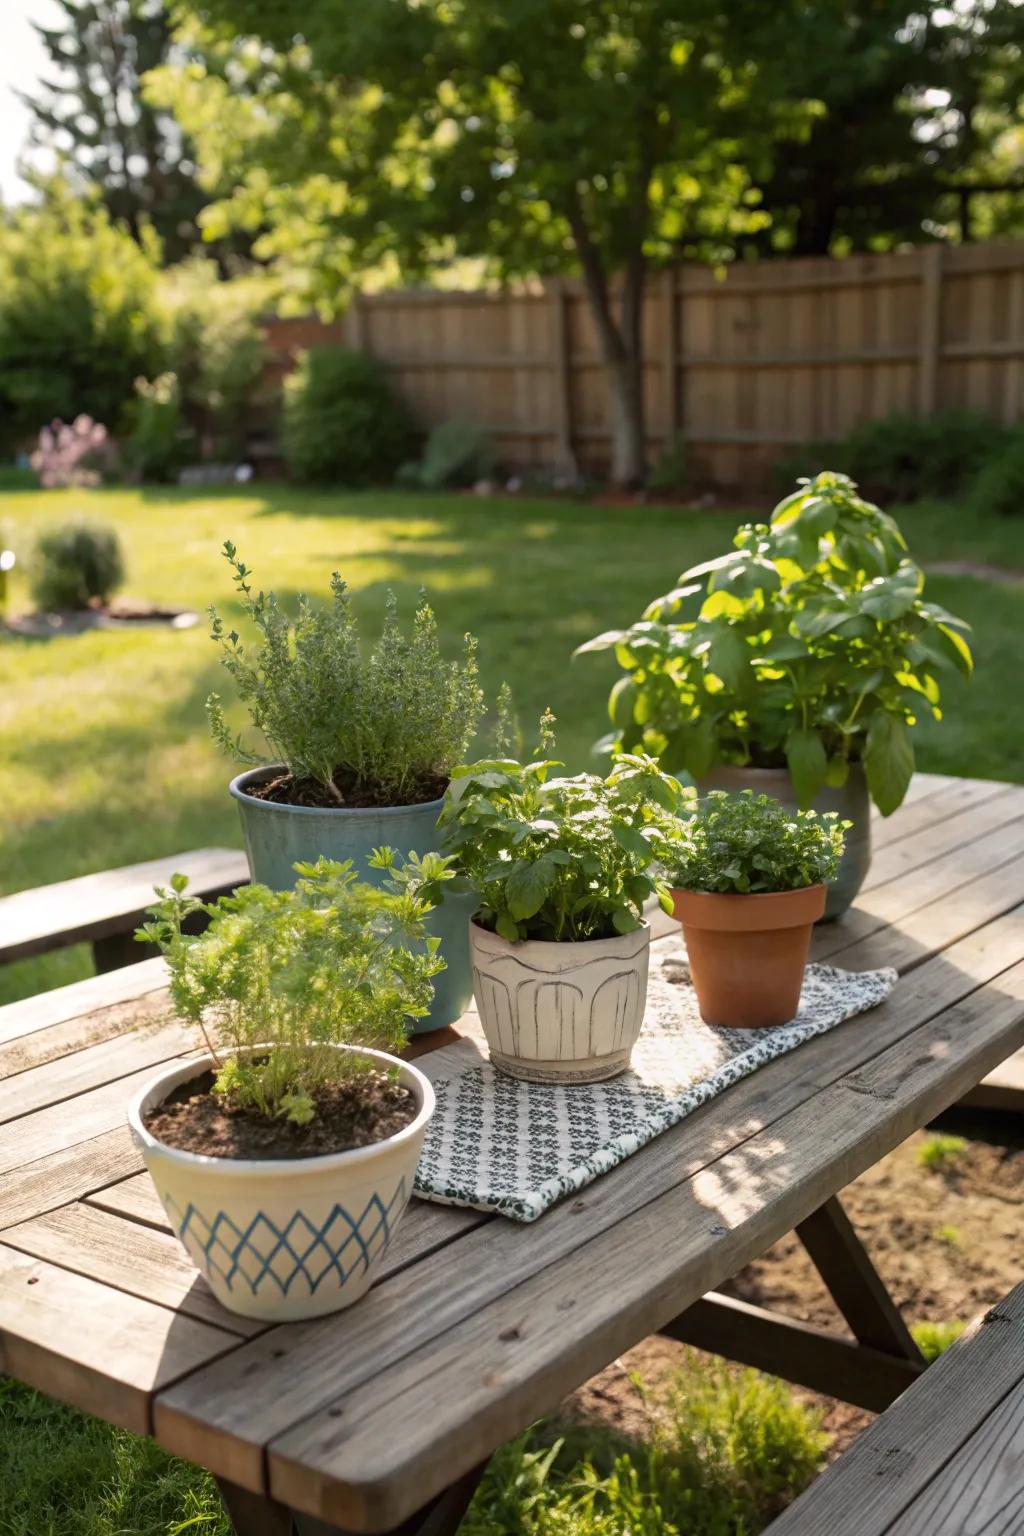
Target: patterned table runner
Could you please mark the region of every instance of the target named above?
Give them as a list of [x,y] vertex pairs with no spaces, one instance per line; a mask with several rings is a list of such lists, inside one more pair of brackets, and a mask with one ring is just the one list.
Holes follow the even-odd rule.
[[855,973],[824,965],[808,966],[798,1013],[788,1025],[762,1030],[733,1030],[710,1027],[701,1021],[685,960],[679,955],[652,953],[645,1023],[629,1071],[605,1083],[567,1087],[523,1082],[503,1075],[486,1062],[434,1083],[438,1109],[429,1127],[417,1174],[416,1193],[428,1200],[492,1211],[522,1222],[532,1222],[559,1199],[584,1187],[701,1105],[765,1063],[885,1000],[896,981],[894,969]]

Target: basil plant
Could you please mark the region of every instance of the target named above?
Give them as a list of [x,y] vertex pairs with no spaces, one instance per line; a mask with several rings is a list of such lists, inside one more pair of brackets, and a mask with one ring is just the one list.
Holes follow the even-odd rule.
[[951,669],[968,676],[973,668],[966,623],[923,599],[924,580],[893,517],[859,496],[855,484],[845,475],[827,472],[805,482],[774,509],[770,524],[748,524],[737,530],[731,552],[687,570],[672,591],[654,600],[632,627],[599,635],[576,653],[613,649],[624,674],[611,689],[609,712],[614,730],[597,745],[616,754],[642,752],[658,757],[663,770],[700,779],[719,763],[769,768],[788,766],[800,806],[808,807],[823,786],[842,786],[852,763],[863,763],[872,800],[886,816],[901,804],[915,767],[911,728],[925,712],[940,718],[940,677]]

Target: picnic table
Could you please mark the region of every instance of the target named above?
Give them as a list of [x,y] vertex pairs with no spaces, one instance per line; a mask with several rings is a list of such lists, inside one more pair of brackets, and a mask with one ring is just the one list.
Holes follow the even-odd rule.
[[[813,958],[856,969],[895,965],[902,979],[887,1002],[760,1068],[531,1225],[414,1200],[398,1229],[375,1288],[351,1310],[313,1322],[269,1327],[223,1312],[174,1239],[124,1123],[126,1101],[161,1063],[193,1049],[193,1040],[169,1018],[163,960],[149,960],[0,1009],[0,1366],[15,1378],[157,1441],[215,1473],[239,1536],[324,1536],[331,1531],[453,1532],[492,1450],[641,1338],[660,1331],[876,1410],[885,1407],[921,1373],[925,1364],[837,1198],[844,1186],[967,1091],[1024,1042],[1024,786],[919,775],[900,811],[875,825],[876,854],[866,886],[847,917],[815,931]],[[716,1288],[795,1228],[849,1327],[846,1334],[827,1332],[721,1295]],[[410,1050],[430,1077],[446,1077],[477,1058],[479,1030],[471,1013],[455,1029],[419,1039]],[[678,946],[677,929],[665,920],[655,942]]]

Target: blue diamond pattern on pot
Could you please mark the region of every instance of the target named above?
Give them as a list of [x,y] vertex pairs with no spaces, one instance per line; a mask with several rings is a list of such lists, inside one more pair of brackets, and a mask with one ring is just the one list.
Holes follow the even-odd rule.
[[357,1217],[337,1202],[319,1225],[297,1209],[283,1228],[261,1211],[240,1227],[225,1210],[208,1217],[190,1201],[183,1212],[167,1193],[162,1198],[179,1236],[198,1266],[218,1274],[229,1289],[247,1286],[254,1296],[263,1284],[275,1284],[285,1296],[296,1283],[304,1282],[312,1295],[332,1273],[343,1286],[352,1275],[363,1271],[388,1246],[395,1222],[407,1203],[406,1183],[403,1177],[387,1201],[376,1191]]

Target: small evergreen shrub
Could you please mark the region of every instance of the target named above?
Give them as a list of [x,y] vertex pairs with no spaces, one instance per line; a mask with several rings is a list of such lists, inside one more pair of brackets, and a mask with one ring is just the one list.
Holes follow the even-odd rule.
[[69,523],[41,535],[36,546],[31,582],[33,596],[40,609],[46,611],[85,609],[96,603],[105,604],[123,580],[124,568],[120,544],[116,532],[111,528],[100,524]]
[[985,465],[976,478],[971,497],[972,503],[979,513],[994,513],[1004,516],[1019,516],[1024,514],[1024,430],[1019,430],[1008,437],[1003,447]]
[[414,437],[412,419],[378,363],[364,354],[331,345],[308,349],[295,372],[284,381],[283,451],[290,474],[301,482],[358,485],[389,482],[408,456]]
[[965,493],[984,466],[998,453],[1008,437],[1004,428],[983,412],[951,408],[923,418],[902,412],[858,425],[839,443],[810,444],[776,462],[775,474],[786,474],[786,484],[796,477],[816,472],[824,465],[853,477],[870,499],[910,502],[927,497],[948,497]]
[[215,740],[241,763],[283,762],[297,782],[311,780],[325,791],[328,803],[398,805],[421,803],[439,795],[456,764],[462,761],[483,712],[473,636],[465,635],[462,662],[446,662],[440,652],[435,616],[424,599],[418,607],[410,635],[402,632],[394,596],[389,594],[381,635],[373,648],[364,654],[346,585],[336,572],[331,579],[332,602],[318,609],[301,596],[294,621],[280,607],[274,593],[254,595],[248,579],[252,572],[238,558],[234,544],[223,545],[245,613],[260,636],[256,647],[248,648],[211,607],[212,636],[221,647],[221,657],[253,722],[270,746],[271,758],[248,748],[229,731],[218,694],[211,695],[206,706]]
[[176,375],[168,371],[151,382],[144,379],[136,380],[136,397],[126,408],[127,434],[122,443],[122,456],[125,467],[133,477],[144,482],[172,482],[195,452],[195,441],[183,418],[180,389]]
[[496,461],[493,446],[486,432],[472,420],[456,418],[439,425],[430,432],[422,460],[418,468],[418,479],[423,488],[431,490],[468,487],[493,475]]
[[819,815],[812,810],[792,812],[772,797],[746,790],[735,796],[724,791],[711,791],[699,802],[695,813],[685,826],[682,847],[675,861],[675,884],[684,890],[738,894],[792,891],[835,879],[849,822],[840,822],[834,812]]
[[[302,1126],[315,1116],[319,1091],[369,1070],[367,1058],[333,1048],[340,1044],[395,1052],[405,1045],[409,1020],[427,1015],[433,994],[432,978],[444,968],[436,938],[427,937],[423,921],[430,909],[413,877],[392,891],[358,883],[350,860],[340,863],[321,858],[316,864],[297,864],[296,888],[277,892],[257,883],[243,886],[233,895],[209,904],[187,896],[187,877],[175,874],[169,889],[156,888],[158,899],[137,938],[160,946],[169,965],[171,998],[178,1016],[198,1029],[219,1068],[214,1091],[235,1107],[249,1109],[268,1119],[283,1117]],[[444,877],[445,860],[432,853],[415,867],[430,882]],[[209,926],[199,936],[183,933],[183,923],[196,912],[209,916]],[[394,850],[381,850],[393,862]]]

